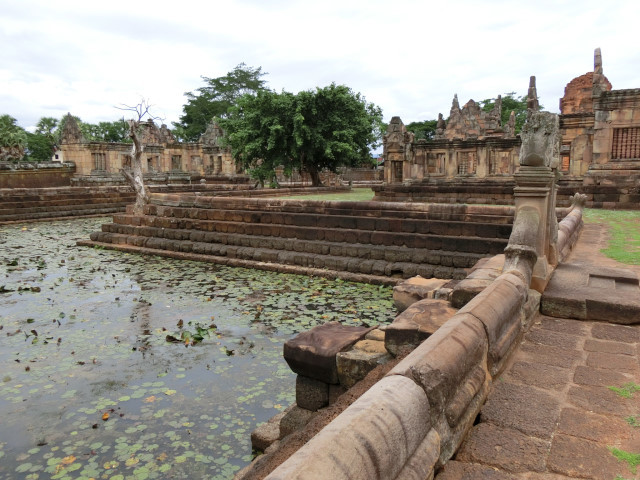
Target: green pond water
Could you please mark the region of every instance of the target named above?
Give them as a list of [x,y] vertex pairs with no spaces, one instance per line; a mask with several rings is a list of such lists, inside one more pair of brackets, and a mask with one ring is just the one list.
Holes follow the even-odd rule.
[[295,378],[282,357],[282,344],[297,333],[334,319],[350,325],[388,323],[394,316],[391,288],[138,255],[75,246],[76,239],[85,239],[110,218],[99,218],[0,226],[0,479],[67,479],[228,478],[251,461],[250,431],[295,401]]

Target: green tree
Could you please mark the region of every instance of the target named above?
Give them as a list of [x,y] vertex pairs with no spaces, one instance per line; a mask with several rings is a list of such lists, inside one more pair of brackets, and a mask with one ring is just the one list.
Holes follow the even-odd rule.
[[26,161],[45,162],[50,160],[55,150],[55,146],[59,141],[58,119],[51,117],[42,117],[37,124],[34,133],[27,133]]
[[129,143],[132,141],[129,135],[129,126],[123,117],[122,119],[110,122],[99,122],[96,131],[96,138],[98,141],[119,143]]
[[227,134],[227,140],[235,159],[258,176],[268,178],[278,165],[283,165],[286,171],[300,170],[308,172],[315,187],[321,185],[319,173],[325,168],[334,171],[340,166],[352,166],[369,161],[371,149],[376,147],[381,135],[382,113],[379,107],[369,103],[346,86],[331,84],[330,86],[310,91],[303,91],[295,95],[287,92],[277,93],[270,91],[259,92],[256,96],[243,96],[228,117],[217,119]]
[[266,81],[261,78],[267,74],[261,71],[261,67],[253,68],[241,63],[224,76],[215,78],[202,77],[206,85],[193,92],[184,93],[188,100],[183,107],[183,113],[178,124],[174,122],[175,132],[181,140],[196,142],[205,131],[208,124],[214,117],[225,118],[230,108],[235,105],[239,98],[246,94],[254,94],[265,89]]
[[286,173],[290,173],[295,169],[299,170],[301,166],[295,157],[295,152],[292,135],[293,129],[293,117],[295,106],[295,96],[287,91],[279,94],[269,90],[261,90],[255,95],[245,95],[239,99],[236,106],[231,109],[228,116],[217,120],[226,133],[226,142],[231,148],[235,160],[249,171],[250,175],[263,185],[265,181],[274,178],[276,166],[283,165]]
[[421,139],[428,140],[432,140],[435,136],[436,128],[437,124],[437,120],[426,120],[419,122],[412,122],[406,125],[407,130],[414,133],[416,141]]
[[0,116],[0,161],[19,161],[24,157],[25,149],[27,142],[27,132],[21,127],[16,124],[16,119],[6,114]]
[[[501,122],[503,126],[508,123],[511,111],[515,111],[515,134],[519,133],[526,120],[527,114],[527,95],[516,97],[514,92],[510,92],[502,95],[502,103]],[[491,111],[494,107],[496,98],[481,100],[479,104],[484,111]],[[543,106],[541,104],[538,110],[542,110]]]

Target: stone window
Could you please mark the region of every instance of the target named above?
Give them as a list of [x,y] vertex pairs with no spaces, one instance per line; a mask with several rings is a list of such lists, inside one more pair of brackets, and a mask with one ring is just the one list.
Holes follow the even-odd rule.
[[634,128],[615,128],[613,131],[612,154],[612,159],[624,160],[625,159],[640,159],[640,127],[636,127]]
[[94,166],[94,170],[106,170],[106,153],[100,152],[95,152],[97,153],[92,153],[93,162]]
[[460,175],[467,175],[474,174],[476,166],[475,157],[475,152],[458,152],[458,164],[457,173]]
[[171,160],[171,169],[174,170],[181,170],[182,166],[182,160],[181,155],[172,155]]

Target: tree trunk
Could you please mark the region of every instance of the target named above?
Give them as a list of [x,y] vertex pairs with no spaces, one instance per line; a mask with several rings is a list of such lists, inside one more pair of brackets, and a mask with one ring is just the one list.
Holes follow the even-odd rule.
[[136,200],[134,204],[133,211],[134,215],[143,215],[144,205],[149,204],[149,193],[144,183],[141,160],[144,147],[141,143],[137,133],[139,122],[131,120],[129,123],[129,136],[133,142],[131,153],[133,174],[127,171],[123,170],[122,171],[136,193]]
[[311,178],[312,182],[312,187],[318,187],[322,186],[322,183],[320,177],[320,172],[314,167],[316,166],[307,166],[307,170]]

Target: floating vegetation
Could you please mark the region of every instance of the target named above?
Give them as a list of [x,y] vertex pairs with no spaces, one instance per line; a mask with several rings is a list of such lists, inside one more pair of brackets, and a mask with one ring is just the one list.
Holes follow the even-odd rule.
[[76,240],[86,238],[110,218],[0,226],[0,351],[0,417],[0,479],[25,478],[29,479],[106,478],[112,479],[195,478],[227,479],[251,460],[250,431],[294,401],[294,376],[282,358],[282,345],[289,337],[323,322],[336,321],[352,325],[386,323],[395,316],[390,288],[154,257],[146,257],[107,250],[75,247]]

